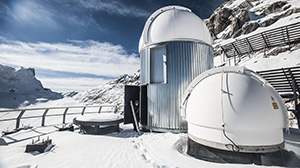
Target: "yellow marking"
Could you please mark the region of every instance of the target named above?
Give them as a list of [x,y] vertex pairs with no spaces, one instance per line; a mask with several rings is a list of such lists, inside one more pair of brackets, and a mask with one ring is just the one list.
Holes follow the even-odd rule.
[[274,109],[278,109],[278,107],[277,103],[272,103]]
[[271,95],[271,98],[274,102],[274,99]]

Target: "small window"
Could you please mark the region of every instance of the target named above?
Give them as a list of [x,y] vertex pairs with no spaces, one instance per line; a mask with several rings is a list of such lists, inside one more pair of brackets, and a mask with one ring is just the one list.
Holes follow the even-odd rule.
[[150,83],[154,84],[157,83],[167,83],[167,62],[166,51],[166,47],[164,46],[162,47],[153,48],[151,49],[150,62]]

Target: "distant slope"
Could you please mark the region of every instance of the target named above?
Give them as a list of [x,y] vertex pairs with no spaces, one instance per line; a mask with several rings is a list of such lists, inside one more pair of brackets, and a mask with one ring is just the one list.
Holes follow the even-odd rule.
[[53,92],[49,89],[43,88],[41,82],[35,78],[35,72],[33,68],[26,68],[28,69],[22,67],[18,69],[6,66],[0,65],[0,108],[18,108],[22,107],[39,102],[44,102],[50,100],[58,99],[63,98],[61,94]]
[[129,74],[122,75],[106,84],[90,90],[86,91],[80,92],[74,96],[73,97],[75,100],[85,104],[109,104],[122,105],[124,100],[124,86],[127,85],[139,85],[140,73],[138,70],[136,73],[132,75],[127,75]]

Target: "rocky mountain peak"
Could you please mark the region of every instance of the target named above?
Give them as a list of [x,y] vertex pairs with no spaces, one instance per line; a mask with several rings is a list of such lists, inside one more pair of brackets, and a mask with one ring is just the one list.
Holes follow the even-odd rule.
[[217,39],[226,39],[233,38],[237,37],[241,35],[248,34],[256,30],[257,28],[270,26],[282,18],[292,15],[294,13],[300,13],[300,7],[290,5],[296,0],[283,0],[279,1],[263,0],[232,0],[227,2],[226,2],[216,9],[209,19],[205,20],[207,26],[213,37]]

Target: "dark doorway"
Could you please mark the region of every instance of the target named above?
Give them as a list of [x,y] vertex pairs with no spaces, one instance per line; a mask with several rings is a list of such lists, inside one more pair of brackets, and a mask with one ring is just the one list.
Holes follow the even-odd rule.
[[147,85],[144,85],[140,87],[140,96],[141,94],[140,99],[140,120],[142,125],[147,125],[148,114],[148,110],[146,109],[148,109],[147,104],[148,103],[147,98]]
[[130,101],[132,101],[134,105],[134,109],[136,113],[137,112],[139,107],[139,99],[140,87],[138,86],[125,85],[124,103],[124,124],[126,124],[133,123],[134,121],[132,113],[132,110],[130,105]]

